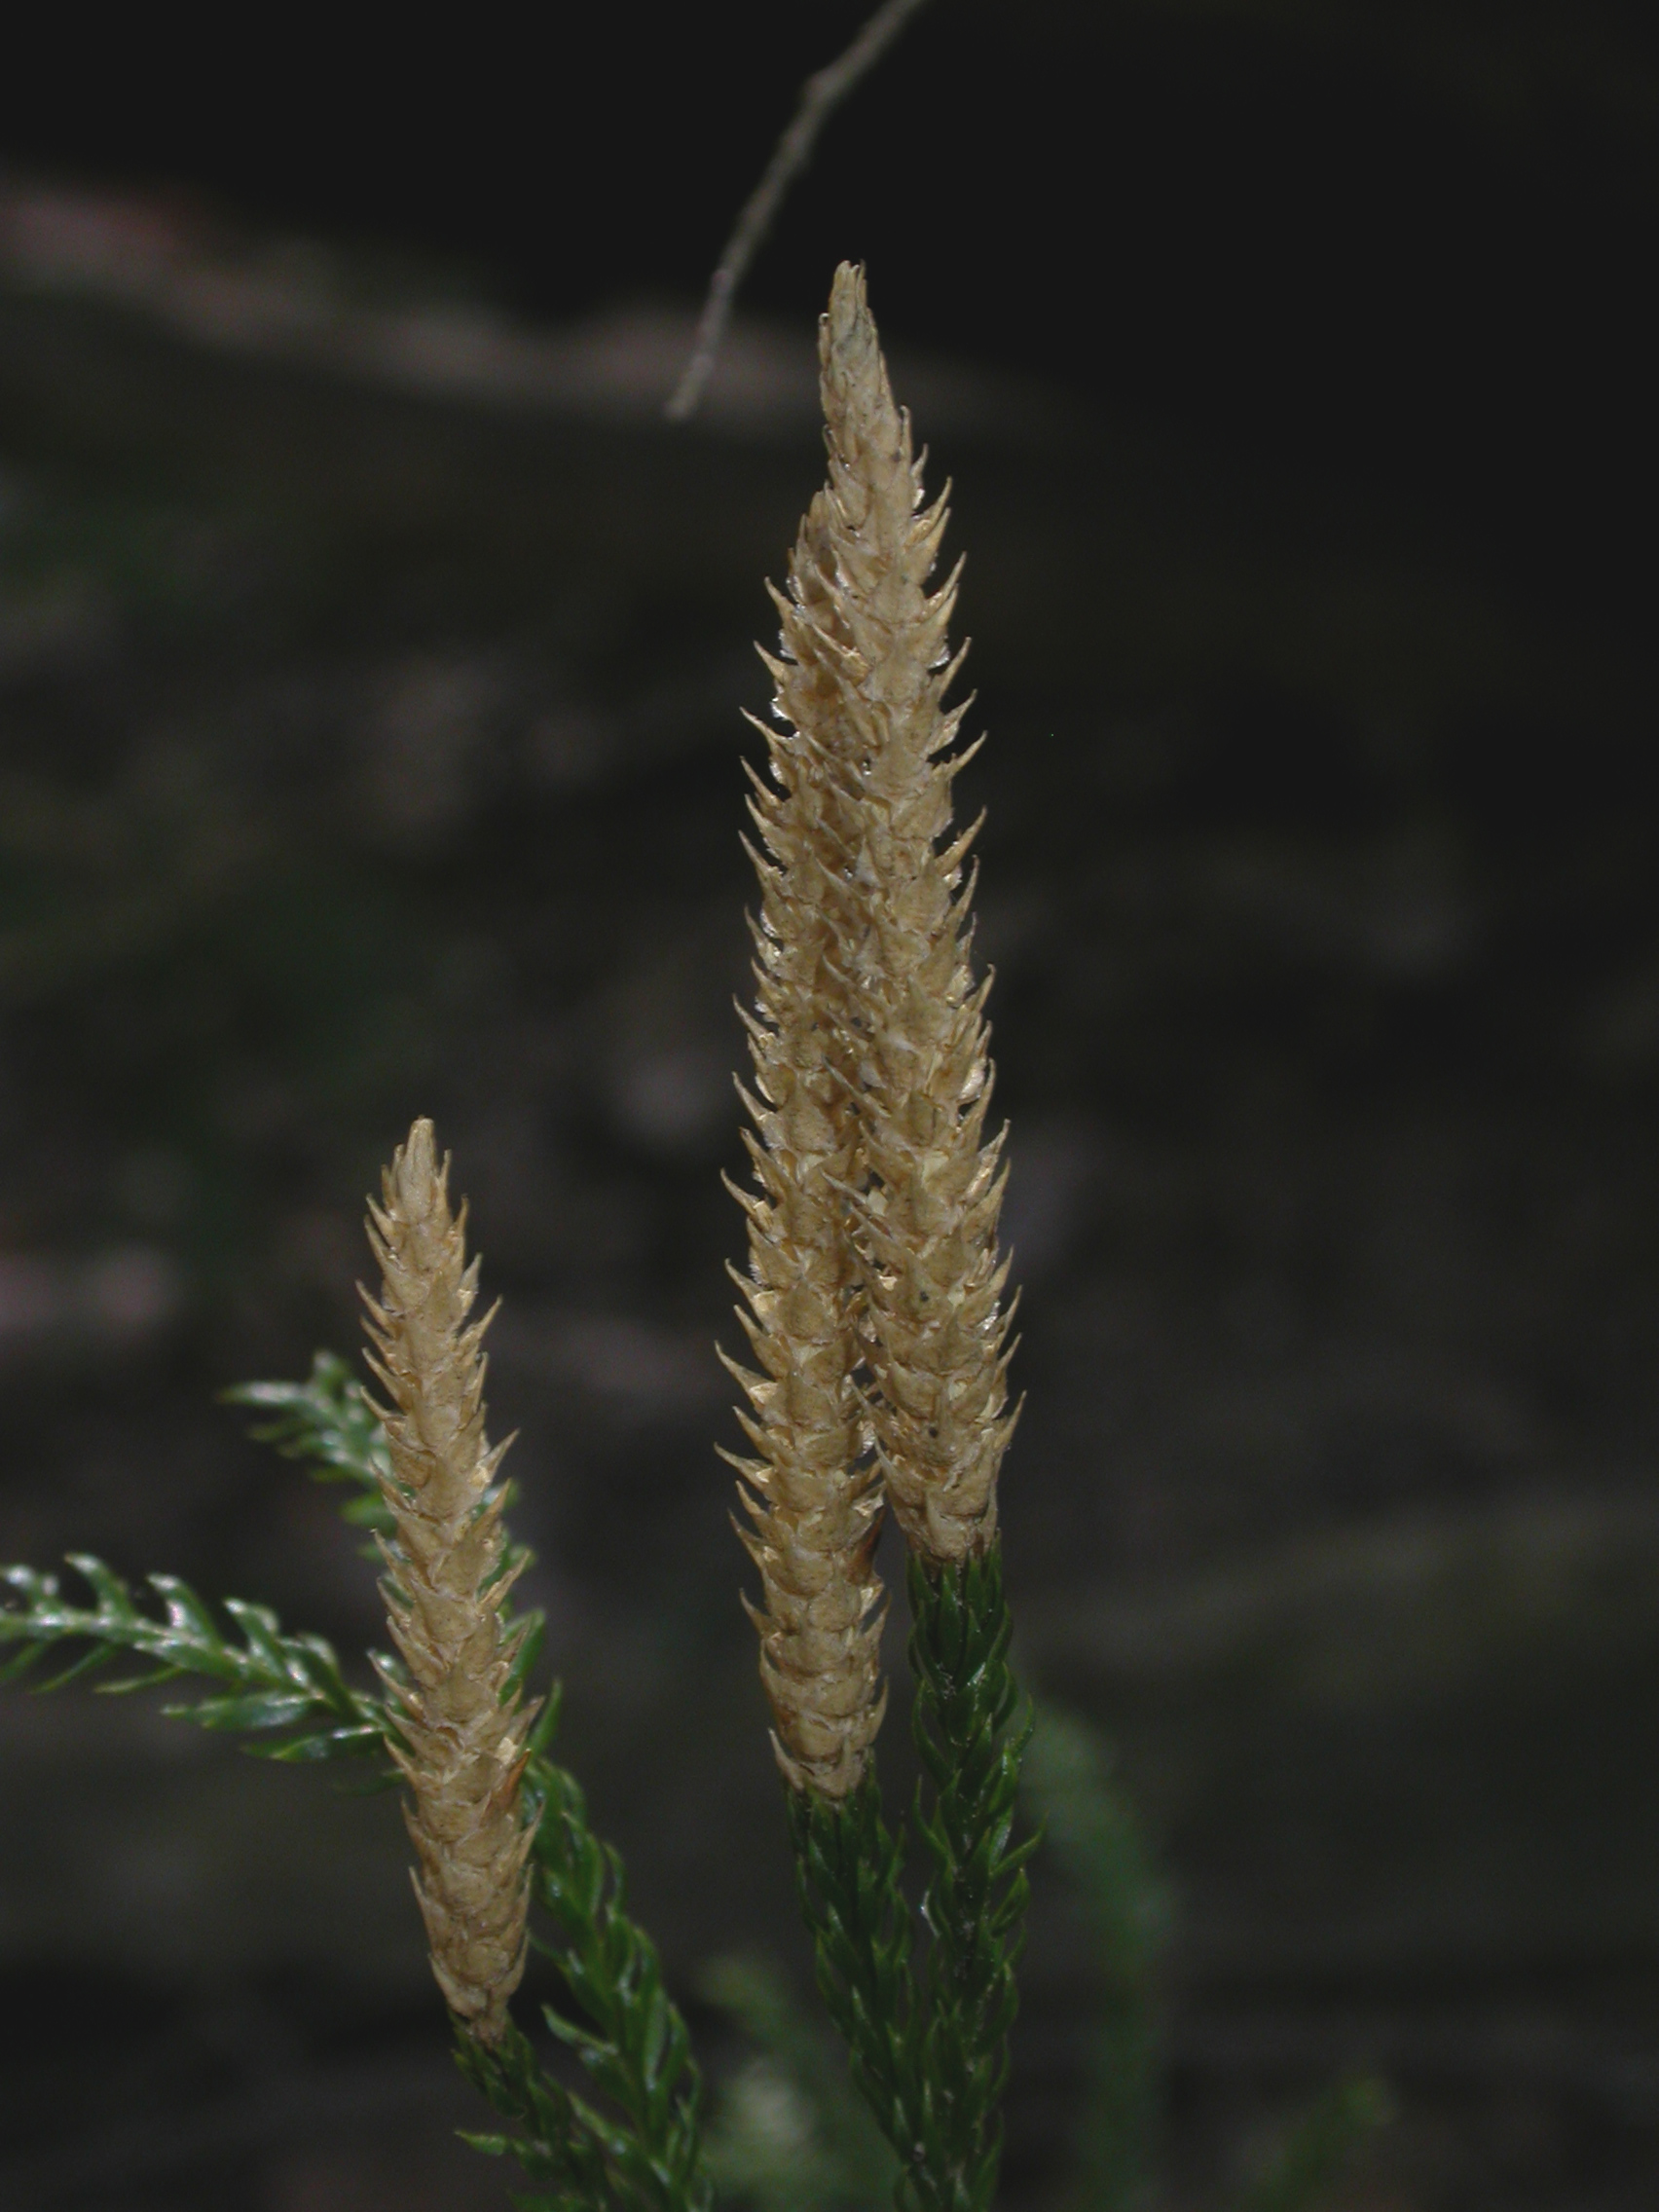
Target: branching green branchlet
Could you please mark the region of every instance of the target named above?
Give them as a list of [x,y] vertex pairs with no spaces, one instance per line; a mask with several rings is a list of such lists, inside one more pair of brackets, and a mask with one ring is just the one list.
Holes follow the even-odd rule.
[[140,1660],[138,1675],[96,1684],[107,1693],[129,1691],[192,1676],[204,1677],[220,1685],[218,1694],[163,1709],[211,1730],[252,1734],[251,1750],[267,1758],[305,1763],[386,1754],[388,1729],[381,1701],[347,1684],[332,1647],[320,1636],[285,1634],[271,1609],[232,1599],[224,1606],[240,1633],[226,1637],[208,1605],[179,1578],[158,1573],[147,1578],[163,1609],[160,1619],[134,1597],[128,1584],[95,1556],[75,1554],[68,1563],[91,1588],[94,1605],[76,1605],[64,1597],[57,1578],[18,1565],[0,1571],[8,1595],[0,1601],[0,1682],[30,1676],[48,1651],[67,1643],[85,1646],[57,1676],[33,1687],[50,1690],[102,1671],[125,1653]]
[[683,2018],[667,1994],[656,1946],[626,1911],[622,1862],[614,1848],[601,1841],[589,1825],[583,1792],[569,1773],[535,1751],[528,1764],[525,1788],[535,1838],[532,1869],[535,1900],[551,1925],[553,1940],[532,1936],[535,1948],[554,1960],[587,2027],[546,2006],[542,2014],[553,2034],[577,2055],[595,2086],[623,2118],[606,2122],[604,2145],[613,2200],[645,2212],[707,2212],[712,2194],[701,2132],[701,2082]]
[[[735,1459],[762,1601],[752,1607],[818,1983],[863,2096],[898,2158],[897,2212],[991,2212],[1031,1851],[1015,1832],[1020,1761],[1032,1728],[1014,1675],[998,1526],[997,1476],[1011,1430],[998,1138],[983,1133],[991,1083],[983,985],[970,970],[965,836],[950,828],[962,707],[945,708],[955,577],[930,590],[946,509],[925,504],[907,419],[895,405],[859,270],[840,268],[820,335],[830,479],[807,511],[789,568],[766,777],[754,779],[759,883],[750,1113],[749,1261],[740,1314],[755,1365],[738,1368],[749,1455]],[[369,1228],[384,1285],[366,1305],[383,1410],[326,1354],[304,1383],[248,1385],[231,1395],[263,1417],[258,1433],[346,1491],[344,1516],[375,1542],[397,1658],[374,1656],[383,1695],[350,1686],[329,1646],[234,1600],[220,1617],[175,1577],[154,1576],[141,1599],[95,1558],[72,1558],[91,1604],[22,1566],[0,1574],[0,1681],[65,1654],[52,1687],[132,1655],[139,1673],[105,1689],[200,1676],[210,1694],[167,1709],[295,1762],[369,1757],[409,1788],[417,1892],[463,2071],[511,2130],[470,2140],[517,2159],[534,2186],[523,2212],[710,2212],[699,2075],[652,1941],[627,1913],[620,1858],[593,1830],[579,1785],[549,1755],[559,1698],[525,1702],[542,1624],[506,1604],[529,1556],[506,1540],[498,1448],[487,1444],[476,1283],[428,1122],[418,1121],[387,1172]],[[1146,2186],[1151,2096],[1151,1885],[1096,1777],[1070,1840],[1108,1898],[1097,1921],[1121,2013],[1091,2162],[1094,2192],[1109,2212],[1134,2212]],[[872,1752],[886,1699],[878,1660],[884,1603],[872,1557],[887,1503],[906,1537],[914,1736],[922,1766],[913,1822],[928,1862],[919,1917],[904,1899],[906,1829],[885,1820]],[[1384,2110],[1375,2084],[1355,2081],[1315,2106],[1248,2198],[1250,2212],[1302,2212]],[[584,2071],[584,2095],[548,2074],[507,2009],[532,1942],[563,1980],[545,2025]]]
[[901,1886],[904,1840],[887,1830],[873,1776],[853,1798],[836,1803],[792,1792],[789,1807],[802,1907],[814,1939],[820,1991],[851,2052],[855,2078],[903,2164],[895,2199],[900,2212],[989,2212],[1003,2146],[999,2105],[1006,2085],[1027,1889],[1025,1864],[1038,1839],[1014,1840],[1019,1766],[1029,1729],[1008,1656],[1012,1634],[995,1549],[943,1568],[910,1561],[911,1662],[917,1682],[913,1725],[927,1787],[918,1796],[915,1819],[931,1862],[921,1912],[930,1939],[919,1987],[911,1971],[912,1928]]
[[529,2041],[509,2018],[495,2045],[485,2045],[463,2029],[457,2029],[456,2055],[461,2071],[492,2107],[519,2130],[513,2136],[467,2130],[463,2138],[474,2148],[492,2157],[510,2156],[538,2189],[535,2198],[517,2200],[533,2212],[593,2212],[611,2205],[614,2195],[607,2155],[610,2132],[601,2116],[543,2071]]

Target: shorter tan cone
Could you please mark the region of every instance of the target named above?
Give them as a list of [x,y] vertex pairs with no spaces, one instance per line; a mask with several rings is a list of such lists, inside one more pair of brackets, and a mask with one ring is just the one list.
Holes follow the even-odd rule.
[[393,1470],[383,1491],[397,1523],[396,1539],[382,1546],[388,1571],[382,1583],[391,1635],[408,1670],[408,1683],[388,1683],[388,1702],[407,1750],[394,1754],[413,1794],[405,1815],[421,1864],[412,1876],[427,1932],[433,1972],[451,2009],[484,2045],[498,2043],[525,1962],[529,1853],[533,1839],[518,1799],[533,1708],[501,1700],[515,1648],[500,1612],[515,1572],[502,1572],[501,1493],[491,1489],[506,1444],[490,1450],[485,1439],[481,1340],[489,1317],[471,1324],[478,1262],[464,1263],[464,1217],[452,1218],[447,1192],[448,1161],[438,1167],[431,1122],[421,1119],[384,1175],[382,1204],[370,1204],[369,1240],[385,1276],[380,1301],[366,1298],[371,1367],[390,1400],[380,1409]]

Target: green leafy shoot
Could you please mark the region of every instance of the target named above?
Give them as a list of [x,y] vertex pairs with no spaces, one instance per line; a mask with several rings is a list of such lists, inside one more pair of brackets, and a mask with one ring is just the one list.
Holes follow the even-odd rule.
[[1110,1752],[1094,1729],[1041,1701],[1021,1778],[1028,1804],[1046,1828],[1047,1844],[1083,1906],[1093,1954],[1098,2009],[1091,2043],[1087,2099],[1078,2141],[1078,2177],[1070,2199],[1079,2212],[1139,2212],[1155,2194],[1160,2126],[1161,2034],[1159,1975],[1173,1922],[1171,1898],[1154,1865],[1134,1814],[1112,1776]]
[[456,2035],[456,2056],[461,2072],[499,2116],[515,2123],[515,2134],[460,2130],[462,2140],[485,2156],[512,2157],[536,2187],[534,2194],[514,2196],[518,2212],[606,2212],[606,2208],[630,2204],[630,2197],[616,2183],[615,2131],[599,2113],[544,2072],[529,2040],[512,2024],[498,2048],[488,2049],[463,2031]]
[[[494,2053],[461,2037],[462,2071],[519,2133],[479,2139],[478,2148],[513,2155],[540,2191],[535,2205],[605,2201],[645,2212],[694,2212],[711,2198],[698,2121],[700,2087],[683,2020],[668,1999],[654,1946],[624,1909],[620,1860],[592,1832],[579,1785],[548,1756],[561,1704],[555,1684],[534,1730],[523,1787],[534,1834],[533,1899],[552,1928],[532,1936],[536,1949],[557,1965],[580,2020],[548,2008],[547,2022],[557,2039],[574,2051],[616,2118],[584,2103],[539,2070],[530,2047],[516,2032]],[[384,1539],[395,1527],[382,1491],[392,1467],[378,1415],[344,1359],[320,1350],[305,1382],[253,1382],[224,1393],[227,1400],[266,1415],[251,1433],[308,1467],[316,1480],[350,1486],[343,1518]],[[544,1646],[544,1617],[531,1610],[508,1620],[517,1644],[503,1698],[528,1685]],[[503,1573],[531,1560],[526,1547],[509,1543],[503,1552]],[[395,1663],[374,1656],[383,1677],[395,1681]],[[368,1556],[382,1558],[380,1543],[371,1539]]]
[[[345,1360],[327,1350],[315,1352],[310,1375],[304,1382],[257,1382],[239,1384],[221,1393],[222,1402],[249,1407],[269,1416],[248,1430],[255,1440],[271,1443],[284,1457],[303,1462],[315,1481],[350,1486],[352,1493],[339,1506],[344,1520],[381,1536],[391,1536],[395,1522],[383,1494],[383,1484],[391,1478],[391,1464],[381,1423],[362,1386]],[[379,1559],[378,1548],[372,1541],[362,1547],[365,1557]]]
[[1294,2124],[1268,2164],[1243,2196],[1238,2212],[1309,2212],[1328,2192],[1364,2146],[1392,2117],[1392,2101],[1383,2083],[1362,2074],[1339,2082],[1318,2098]]
[[1024,1867],[1039,1838],[1014,1839],[1020,1761],[1031,1727],[1008,1658],[1012,1630],[1002,1585],[999,1553],[930,1570],[911,1559],[909,1657],[917,1687],[912,1728],[923,1771],[913,1818],[931,1863],[919,1914],[927,1935],[919,1974],[912,1969],[913,1924],[902,1882],[906,1841],[887,1828],[873,1773],[843,1801],[792,1790],[787,1798],[801,1903],[814,1942],[819,1991],[851,2055],[853,2078],[881,2131],[899,2154],[894,2200],[899,2212],[990,2212],[1002,2147],[1001,2116],[1028,1886]]
[[156,1573],[147,1579],[161,1611],[146,1608],[122,1579],[94,1556],[79,1554],[68,1562],[93,1594],[91,1607],[65,1600],[56,1577],[18,1565],[0,1572],[0,1682],[30,1676],[49,1651],[81,1645],[67,1667],[32,1686],[45,1691],[100,1672],[125,1654],[141,1661],[139,1673],[95,1685],[116,1694],[191,1676],[204,1677],[222,1685],[218,1693],[163,1709],[207,1729],[247,1733],[266,1739],[245,1747],[256,1755],[299,1763],[370,1756],[385,1752],[388,1726],[381,1701],[347,1684],[332,1647],[316,1635],[285,1635],[270,1609],[231,1599],[224,1605],[236,1632],[227,1636],[206,1604],[179,1578]]
[[844,2051],[837,2039],[800,2012],[776,1963],[759,1957],[726,1956],[712,1961],[702,1976],[702,1994],[743,2030],[757,2048],[723,2083],[709,2137],[710,2163],[719,2195],[753,2206],[756,2212],[863,2212],[891,2200],[899,2164],[862,2098],[853,2091]]
[[[707,2212],[713,2194],[700,2128],[701,2085],[683,2018],[668,1997],[654,1945],[625,1911],[620,1858],[591,1830],[580,1787],[548,1756],[561,1703],[554,1684],[531,1736],[523,1788],[534,1833],[533,1895],[545,1925],[535,1945],[557,1965],[579,2019],[546,2009],[549,2029],[578,2059],[611,2113],[574,2096],[543,2069],[517,2029],[493,2052],[463,2034],[459,2040],[461,2068],[517,2132],[470,2138],[481,2151],[513,2154],[536,2188],[529,2212]],[[37,1687],[50,1689],[97,1673],[123,1654],[139,1659],[139,1673],[96,1686],[121,1692],[196,1674],[217,1682],[220,1693],[164,1709],[203,1726],[270,1738],[247,1747],[263,1756],[304,1762],[386,1753],[396,1726],[381,1698],[350,1688],[330,1646],[316,1636],[285,1634],[269,1609],[230,1600],[221,1607],[235,1627],[228,1635],[207,1605],[175,1576],[151,1575],[152,1605],[96,1558],[78,1554],[69,1563],[91,1589],[91,1605],[66,1600],[56,1578],[20,1566],[0,1571],[0,1682],[30,1676],[50,1651],[78,1645],[68,1665]],[[306,1383],[247,1383],[226,1396],[271,1415],[253,1433],[323,1479],[352,1486],[344,1516],[378,1536],[391,1525],[380,1487],[389,1463],[378,1417],[343,1360],[319,1352]],[[517,1642],[507,1694],[535,1672],[543,1642],[542,1615],[529,1611],[511,1620]],[[402,1677],[398,1662],[371,1652],[374,1667],[393,1690]],[[396,1781],[395,1768],[384,1761],[380,1780]],[[529,1555],[512,1546],[507,1565]]]
[[914,1818],[931,1864],[920,1911],[931,1936],[927,1959],[927,2071],[938,2142],[930,2132],[930,2186],[948,2212],[990,2212],[1004,2136],[999,2107],[1010,2071],[1009,2037],[1018,2003],[1015,1976],[1029,1889],[1025,1866],[1040,1838],[1014,1839],[1020,1769],[1032,1723],[1009,1658],[1012,1627],[1004,1591],[1000,1548],[931,1570],[912,1553],[906,1567],[912,1625],[907,1649],[916,1687],[911,1728],[928,1789],[919,1785]]
[[872,1770],[851,1796],[838,1802],[792,1789],[786,1797],[801,1908],[813,1939],[818,1992],[849,2053],[853,2081],[900,2160],[893,2200],[898,2212],[925,2212],[950,2197],[947,2152],[924,2065],[923,2040],[928,2022],[919,2008],[912,1963],[914,1921],[903,1885],[907,1832],[886,1826],[878,1778]]
[[532,1931],[533,1947],[555,1965],[582,2023],[550,2006],[543,2009],[547,2027],[583,2066],[603,2104],[577,2097],[547,2071],[516,2026],[495,2050],[461,2033],[456,2051],[462,2073],[515,2132],[464,2137],[478,2151],[513,2157],[537,2189],[515,2202],[526,2212],[709,2212],[713,2194],[700,2124],[701,2084],[683,2019],[667,1995],[654,1944],[625,1912],[620,1860],[590,1827],[580,1786],[547,1755],[560,1707],[556,1688],[535,1726],[523,1784],[535,1828],[532,1894],[543,1923]]
[[532,1932],[532,1946],[554,1962],[586,2026],[550,2006],[543,2009],[547,2027],[581,2062],[595,2087],[620,2113],[621,2123],[608,2126],[606,2156],[616,2200],[644,2212],[706,2212],[713,2195],[701,2127],[702,2083],[682,2015],[668,1996],[655,1945],[626,1911],[622,1864],[616,1850],[600,1839],[589,1824],[583,1792],[574,1778],[545,1755],[555,1722],[555,1700],[537,1724],[523,1785],[534,1827],[533,1900],[551,1925],[551,1936]]

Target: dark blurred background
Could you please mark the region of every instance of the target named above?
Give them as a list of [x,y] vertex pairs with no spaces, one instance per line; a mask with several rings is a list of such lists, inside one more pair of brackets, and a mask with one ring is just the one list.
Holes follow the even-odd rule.
[[[1226,2202],[1284,2112],[1347,2065],[1385,2072],[1401,2118],[1344,2198],[1366,2207],[1636,2206],[1659,2184],[1659,898],[1651,292],[1659,201],[1659,18],[1636,5],[1459,0],[935,0],[830,130],[757,266],[702,421],[662,423],[705,276],[806,75],[853,34],[863,3],[662,12],[620,1],[592,21],[470,12],[443,31],[258,11],[218,31],[67,9],[9,30],[0,117],[0,1558],[48,1565],[69,1547],[269,1601],[355,1652],[379,1633],[372,1579],[321,1493],[244,1435],[214,1391],[353,1344],[361,1196],[416,1112],[435,1115],[503,1309],[492,1376],[569,1702],[565,1742],[719,2066],[728,2047],[695,1990],[711,1956],[758,1944],[802,1967],[718,1439],[734,1440],[711,1343],[726,1321],[745,941],[740,706],[764,709],[765,595],[820,471],[810,337],[836,258],[864,256],[900,387],[954,494],[985,748],[961,795],[988,808],[982,893],[1031,1403],[1005,1476],[1005,1527],[1029,1677],[1108,1731],[1180,1904],[1167,2008],[1172,2202]],[[476,2117],[448,2065],[391,1808],[76,1690],[0,1699],[0,2192],[7,2212],[498,2212],[508,2177],[452,2143]],[[1092,1992],[1055,1882],[1037,1909],[1011,2117],[1010,2199],[1055,2202]]]

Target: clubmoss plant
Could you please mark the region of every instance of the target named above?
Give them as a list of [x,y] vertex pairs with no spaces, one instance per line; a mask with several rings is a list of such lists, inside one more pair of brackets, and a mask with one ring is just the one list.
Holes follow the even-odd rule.
[[[735,1369],[751,1403],[740,1419],[761,1457],[739,1462],[762,1579],[761,1672],[777,1724],[803,1900],[817,1942],[820,1981],[877,2118],[901,2157],[900,2200],[927,2206],[983,2207],[994,2192],[1029,1842],[1012,1842],[1022,1741],[996,1536],[996,1475],[1008,1440],[1005,1271],[996,1254],[999,1140],[982,1141],[990,1083],[982,998],[969,972],[963,866],[974,831],[949,839],[961,708],[943,705],[959,664],[946,645],[957,576],[930,590],[947,515],[943,498],[927,505],[907,417],[896,406],[860,269],[840,266],[819,338],[830,477],[804,518],[778,605],[782,628],[767,781],[751,803],[761,837],[756,1012],[749,1023],[758,1097],[749,1097],[758,1195],[745,1198],[752,1255],[742,1318],[762,1372]],[[889,1831],[864,1755],[883,1710],[874,1686],[877,1598],[870,1561],[881,1504],[890,1503],[909,1547],[916,1735],[932,1792],[916,1818],[932,1862],[922,1914],[931,1938],[918,1981],[903,1892],[903,1841]],[[794,1754],[805,1693],[830,1759]]]
[[[620,1859],[590,1827],[580,1785],[549,1756],[561,1700],[525,1698],[543,1637],[539,1614],[508,1614],[510,1589],[531,1559],[504,1531],[510,1486],[496,1481],[502,1451],[486,1445],[475,1267],[463,1261],[464,1210],[453,1217],[430,1122],[420,1121],[387,1171],[369,1230],[384,1287],[368,1304],[374,1371],[392,1404],[377,1408],[336,1356],[320,1353],[306,1383],[250,1383],[226,1394],[264,1416],[254,1432],[347,1492],[343,1517],[372,1532],[397,1655],[371,1654],[379,1693],[351,1686],[324,1639],[285,1633],[269,1608],[227,1600],[232,1635],[176,1576],[151,1575],[152,1605],[94,1557],[70,1559],[94,1603],[74,1604],[53,1576],[9,1567],[0,1607],[0,1680],[25,1677],[56,1647],[79,1647],[69,1665],[38,1687],[55,1688],[133,1654],[140,1671],[98,1686],[118,1692],[201,1676],[216,1692],[165,1709],[211,1729],[248,1734],[256,1755],[309,1763],[366,1758],[387,1784],[409,1786],[408,1822],[421,1863],[416,1882],[435,1974],[457,2030],[457,2063],[513,2131],[468,2137],[482,2152],[512,2156],[536,2188],[517,2202],[527,2212],[707,2212],[712,2193],[703,2145],[700,2078],[651,1939],[627,1914]],[[585,2070],[593,2095],[579,2095],[545,2066],[507,2009],[529,1944],[557,1969],[571,2008],[542,2007],[543,2023]]]
[[[751,1015],[749,1261],[739,1312],[754,1365],[726,1361],[741,1385],[743,1535],[761,1582],[752,1613],[818,1984],[884,2152],[827,2082],[820,2046],[752,1974],[732,1999],[809,2103],[811,2170],[729,2128],[718,2144],[725,2176],[773,2202],[832,2205],[890,2181],[897,2212],[988,2212],[996,2188],[1032,1829],[1018,1833],[1020,1766],[1032,1723],[1013,1672],[998,1517],[998,1474],[1011,1432],[1007,1269],[997,1250],[1001,1138],[984,1134],[991,1084],[984,1001],[969,958],[969,844],[950,818],[963,707],[946,705],[956,576],[933,585],[946,504],[925,501],[908,418],[896,406],[859,269],[841,267],[820,333],[830,474],[802,522],[783,591],[767,776],[755,776],[757,1000]],[[378,1404],[326,1353],[304,1383],[255,1383],[229,1394],[260,1415],[258,1433],[345,1491],[345,1518],[370,1532],[394,1648],[355,1686],[321,1638],[286,1632],[267,1608],[229,1600],[221,1617],[176,1578],[156,1574],[144,1600],[94,1558],[71,1559],[92,1601],[75,1604],[51,1576],[13,1567],[0,1596],[0,1680],[69,1647],[51,1688],[131,1654],[139,1671],[105,1689],[204,1677],[209,1693],[166,1708],[288,1762],[363,1759],[406,1793],[416,1893],[461,2068],[508,2128],[468,2140],[515,2158],[534,2186],[523,2212],[707,2212],[714,2193],[697,2067],[650,1938],[627,1914],[620,1859],[592,1831],[579,1784],[550,1757],[560,1694],[532,1695],[542,1624],[510,1604],[528,1557],[505,1533],[511,1492],[485,1433],[483,1317],[431,1123],[421,1119],[393,1158],[368,1224],[382,1287],[365,1300]],[[1119,1953],[1086,2198],[1099,2212],[1140,2212],[1153,2104],[1145,1878],[1087,1754],[1040,1757],[1060,1845],[1098,1879],[1103,1948]],[[905,1542],[913,1726],[923,1775],[910,1825],[887,1819],[873,1754],[885,1706],[875,1546],[889,1506]],[[1318,2109],[1255,2194],[1256,2212],[1300,2212],[1375,2105],[1352,2084]],[[543,2060],[510,2008],[532,1949],[550,1962],[564,1993],[541,2020],[585,2078],[582,2094]],[[911,1835],[925,1860],[919,1915],[903,1887]]]

